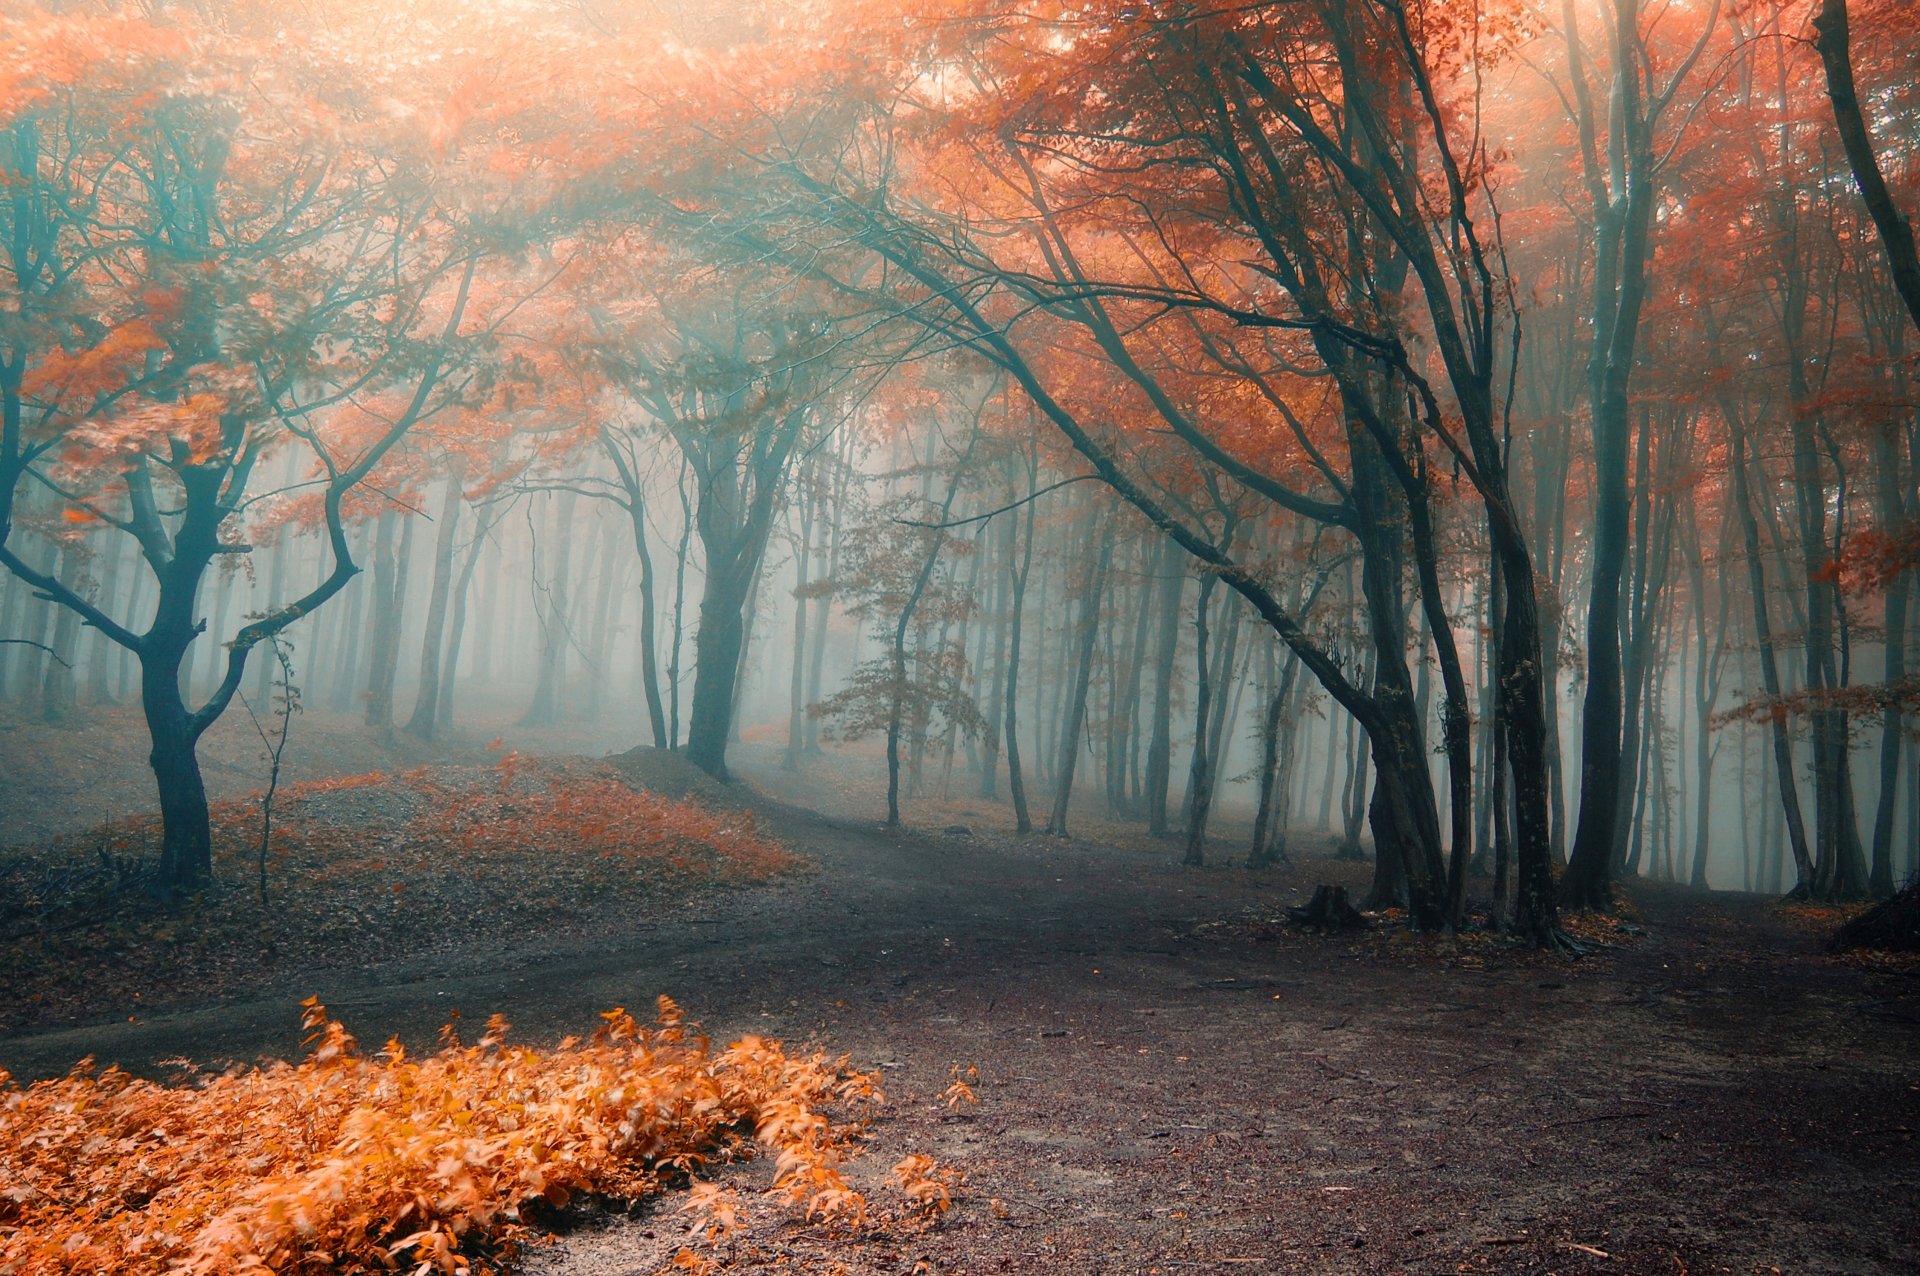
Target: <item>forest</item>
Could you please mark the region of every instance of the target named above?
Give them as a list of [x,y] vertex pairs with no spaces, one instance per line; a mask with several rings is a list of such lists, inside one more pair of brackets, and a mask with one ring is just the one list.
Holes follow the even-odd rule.
[[106,1272],[722,1273],[1631,1271],[1900,1273],[1919,1270],[1920,914],[1920,475],[1920,29],[1906,0],[0,0],[0,1276]]

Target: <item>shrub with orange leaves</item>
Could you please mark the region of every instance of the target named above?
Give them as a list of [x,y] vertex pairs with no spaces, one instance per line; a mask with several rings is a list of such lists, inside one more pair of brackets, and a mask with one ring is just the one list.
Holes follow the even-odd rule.
[[675,1003],[662,996],[658,1026],[643,1029],[625,1010],[612,1010],[589,1040],[568,1039],[550,1052],[505,1045],[506,1023],[496,1015],[481,1041],[413,1060],[395,1041],[371,1060],[315,999],[305,1003],[312,1053],[304,1063],[234,1071],[196,1087],[166,1087],[111,1069],[18,1088],[0,1071],[0,1271],[19,1276],[88,1272],[139,1273],[485,1273],[531,1233],[528,1214],[586,1192],[630,1199],[649,1195],[717,1155],[741,1150],[749,1133],[802,1175],[810,1213],[857,1212],[864,1202],[843,1200],[832,1165],[847,1135],[818,1111],[824,1106],[880,1098],[872,1078],[823,1055],[791,1056],[777,1043],[750,1036],[717,1053],[686,1029]]
[[958,1182],[958,1174],[953,1170],[939,1167],[933,1158],[924,1154],[912,1154],[898,1161],[892,1168],[893,1177],[916,1207],[929,1219],[938,1219],[952,1207],[954,1188]]

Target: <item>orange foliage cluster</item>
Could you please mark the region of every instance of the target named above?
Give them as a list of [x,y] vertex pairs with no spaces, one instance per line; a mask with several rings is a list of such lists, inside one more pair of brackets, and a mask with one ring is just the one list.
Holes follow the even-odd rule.
[[0,1074],[0,1270],[23,1276],[75,1272],[154,1273],[487,1272],[530,1233],[528,1215],[585,1192],[631,1199],[651,1194],[715,1157],[745,1153],[747,1136],[778,1154],[781,1172],[774,1191],[815,1215],[860,1215],[866,1204],[836,1170],[850,1133],[821,1114],[823,1106],[880,1100],[873,1078],[825,1055],[791,1056],[777,1043],[749,1035],[717,1053],[686,1029],[676,1004],[662,996],[658,1027],[643,1030],[624,1010],[609,1011],[590,1040],[569,1039],[550,1052],[505,1045],[499,1016],[476,1046],[453,1043],[417,1061],[393,1041],[377,1060],[360,1056],[353,1039],[314,999],[306,1003],[313,1053],[305,1062],[232,1072],[197,1088],[162,1087],[111,1069],[16,1089]]
[[[411,811],[398,828],[371,830],[417,848],[457,852],[463,857],[540,855],[650,863],[688,876],[754,880],[796,867],[803,861],[760,832],[750,812],[718,812],[697,801],[671,799],[629,787],[609,766],[585,761],[535,760],[510,752],[493,765],[493,783],[478,768],[420,767],[390,775],[379,771],[302,782],[282,788],[274,833],[278,846],[303,846],[326,855],[330,863],[360,864],[360,860],[338,861],[330,844],[342,830],[322,818],[309,819],[308,799],[351,790],[391,790],[395,808]],[[216,830],[256,831],[260,814],[256,798],[216,802],[211,812]],[[367,840],[356,833],[356,847]]]
[[463,790],[435,783],[431,774],[408,773],[408,787],[420,786],[428,799],[414,821],[417,836],[432,828],[449,843],[478,854],[548,849],[578,855],[657,860],[678,871],[705,874],[723,870],[732,876],[761,877],[796,866],[800,861],[773,840],[761,836],[750,813],[717,812],[695,801],[678,801],[629,787],[607,766],[530,761],[510,752],[497,764],[500,784]]

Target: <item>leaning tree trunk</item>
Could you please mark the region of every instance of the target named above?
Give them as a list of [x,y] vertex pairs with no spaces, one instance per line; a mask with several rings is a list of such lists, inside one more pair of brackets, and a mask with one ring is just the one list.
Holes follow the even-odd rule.
[[1846,0],[1822,0],[1819,13],[1814,17],[1815,45],[1822,59],[1837,127],[1861,196],[1879,232],[1895,285],[1916,329],[1920,331],[1920,259],[1911,222],[1895,204],[1874,150],[1857,92],[1850,53],[1849,15]]

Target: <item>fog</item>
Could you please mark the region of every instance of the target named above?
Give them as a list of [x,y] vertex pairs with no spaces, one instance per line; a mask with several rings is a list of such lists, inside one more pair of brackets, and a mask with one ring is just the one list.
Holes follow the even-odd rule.
[[[1191,48],[1170,18],[894,20],[870,8],[518,4],[384,9],[342,2],[295,34],[254,5],[23,17],[22,55],[51,70],[7,105],[13,300],[0,483],[0,689],[18,720],[75,724],[137,702],[166,829],[161,876],[179,887],[207,870],[201,735],[234,711],[260,721],[296,687],[303,711],[454,750],[538,730],[543,748],[674,750],[716,779],[836,753],[875,767],[886,801],[848,815],[943,826],[962,797],[1021,834],[1136,825],[1189,864],[1330,852],[1374,861],[1368,904],[1452,927],[1474,906],[1552,944],[1555,905],[1606,908],[1621,877],[1844,899],[1889,893],[1917,862],[1906,621],[1916,449],[1905,304],[1911,241],[1877,239],[1911,164],[1904,36],[1873,23],[1858,55],[1887,89],[1861,110],[1842,29],[1814,45],[1708,5],[1645,15],[1639,36],[1578,5],[1454,29],[1206,16]],[[1709,119],[1755,145],[1715,146]]]

